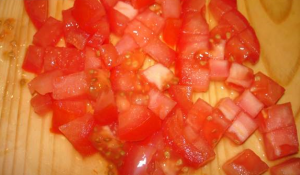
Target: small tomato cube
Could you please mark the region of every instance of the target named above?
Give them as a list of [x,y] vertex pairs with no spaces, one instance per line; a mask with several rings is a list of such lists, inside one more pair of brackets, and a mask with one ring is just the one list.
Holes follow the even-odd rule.
[[226,60],[218,60],[210,59],[209,62],[210,78],[212,80],[225,80],[229,75],[229,62]]
[[42,72],[44,59],[45,51],[45,49],[41,47],[30,45],[27,50],[22,66],[22,69],[32,73],[38,74]]
[[233,100],[228,97],[221,99],[217,105],[217,107],[229,121],[232,121],[238,114],[241,110],[241,108],[235,104]]
[[188,113],[191,108],[193,107],[192,96],[192,88],[190,86],[174,85],[169,88],[169,90],[170,96],[177,102],[178,106],[182,109],[184,113]]
[[126,54],[126,53],[134,50],[135,49],[139,48],[139,47],[131,35],[123,35],[121,39],[118,42],[115,47],[119,55]]
[[236,104],[244,111],[248,114],[253,118],[257,118],[256,117],[263,108],[264,107],[263,103],[260,102],[249,90],[245,90],[240,96],[235,99]]
[[300,171],[300,158],[298,158],[294,157],[294,158],[289,159],[277,165],[270,168],[270,171],[271,175],[298,175]]
[[245,88],[249,88],[251,85],[253,81],[253,70],[243,65],[236,63],[232,63],[231,67],[230,68],[229,75],[225,82],[229,87],[235,90],[239,91],[243,91]]
[[260,159],[260,157],[255,154],[252,150],[248,149],[245,150],[227,161],[222,167],[224,171],[227,175],[239,175],[244,174],[259,175],[263,173],[269,169],[268,165]]
[[143,23],[146,26],[154,32],[154,33],[159,34],[162,29],[162,28],[164,25],[164,19],[160,16],[158,15],[154,12],[148,9],[147,9],[141,13],[138,15],[137,15],[136,19]]
[[122,1],[118,1],[114,7],[113,8],[117,11],[124,15],[130,20],[134,19],[137,14],[138,14],[138,10],[134,9],[133,6],[132,6],[128,3],[126,3]]
[[52,106],[53,100],[50,94],[48,94],[42,95],[38,94],[31,98],[30,103],[34,110],[34,112],[41,116],[45,115],[46,113],[51,111],[52,110]]

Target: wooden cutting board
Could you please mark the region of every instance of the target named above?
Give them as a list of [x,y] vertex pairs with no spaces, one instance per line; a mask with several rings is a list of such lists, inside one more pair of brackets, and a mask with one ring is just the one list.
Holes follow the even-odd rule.
[[[34,75],[24,72],[21,68],[26,48],[31,42],[35,30],[24,9],[22,0],[0,0],[0,175],[87,175],[108,174],[108,164],[99,154],[84,159],[75,151],[67,140],[63,136],[50,134],[51,114],[41,118],[35,114],[29,104],[31,96],[26,85]],[[247,17],[254,28],[261,43],[261,58],[258,64],[252,68],[256,71],[261,71],[269,75],[287,89],[285,94],[279,103],[291,102],[296,120],[299,138],[300,124],[300,72],[299,68],[300,60],[300,0],[238,0],[238,9]],[[246,148],[250,148],[271,166],[286,159],[270,162],[265,157],[260,133],[256,132],[243,146],[235,146],[227,139],[223,138],[216,148],[217,157],[210,163],[197,171],[196,174],[211,174],[215,175],[224,174],[221,167],[226,160]],[[209,92],[195,95],[214,105],[221,98],[227,96],[235,97],[236,93],[227,90],[222,83],[211,82]],[[74,0],[50,0],[49,15],[61,20],[61,11],[72,6]],[[290,157],[300,156],[299,153]]]

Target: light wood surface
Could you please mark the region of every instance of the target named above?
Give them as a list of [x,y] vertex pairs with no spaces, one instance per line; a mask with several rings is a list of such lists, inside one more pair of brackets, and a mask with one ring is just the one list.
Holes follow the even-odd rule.
[[[24,72],[21,68],[26,48],[31,42],[35,30],[23,8],[23,0],[0,0],[0,175],[88,175],[107,174],[107,162],[99,155],[83,158],[75,151],[67,140],[62,136],[50,134],[49,130],[51,123],[51,114],[41,118],[34,113],[29,103],[31,96],[26,85],[34,75]],[[252,68],[256,71],[261,71],[269,75],[286,88],[286,93],[278,103],[291,102],[297,125],[299,138],[300,124],[300,72],[299,68],[300,60],[300,0],[238,0],[238,8],[248,19],[255,30],[261,44],[261,58],[258,64]],[[221,167],[226,160],[246,148],[250,148],[271,166],[286,159],[270,162],[265,157],[260,133],[256,132],[243,146],[235,146],[228,139],[223,138],[215,150],[217,155],[216,159],[196,172],[195,174],[211,174],[215,175],[224,174]],[[195,95],[195,99],[200,97],[213,105],[221,98],[227,96],[233,97],[238,94],[228,90],[220,83],[212,82],[208,92]],[[72,6],[73,0],[50,0],[50,15],[61,20],[61,11]],[[291,157],[300,157],[299,153]]]

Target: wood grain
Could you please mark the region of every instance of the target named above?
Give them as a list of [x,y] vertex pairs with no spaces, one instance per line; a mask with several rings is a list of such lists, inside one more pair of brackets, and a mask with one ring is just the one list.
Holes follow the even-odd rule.
[[[31,96],[27,88],[28,81],[33,78],[32,74],[24,72],[21,67],[27,46],[31,43],[35,30],[24,10],[23,0],[0,0],[0,122],[0,175],[7,175],[84,175],[108,174],[107,162],[99,155],[83,158],[76,152],[64,137],[50,133],[51,118],[50,114],[44,117],[37,116],[30,107],[29,103]],[[286,88],[286,93],[279,103],[291,101],[296,120],[298,131],[300,130],[300,73],[299,69],[300,59],[300,1],[296,0],[238,0],[238,9],[247,17],[254,28],[260,41],[262,53],[260,62],[252,68],[256,71],[261,71],[269,75]],[[198,170],[195,174],[210,174],[219,175],[224,174],[221,167],[226,160],[246,148],[250,148],[271,166],[285,160],[267,161],[264,152],[260,134],[256,132],[243,146],[235,146],[227,139],[222,139],[216,149],[217,156],[215,160]],[[213,105],[221,98],[227,96],[234,97],[238,93],[226,89],[222,83],[212,81],[209,92],[195,95],[194,99],[200,97]],[[61,11],[72,6],[73,0],[50,0],[50,15],[61,20]],[[293,156],[299,157],[299,153]]]

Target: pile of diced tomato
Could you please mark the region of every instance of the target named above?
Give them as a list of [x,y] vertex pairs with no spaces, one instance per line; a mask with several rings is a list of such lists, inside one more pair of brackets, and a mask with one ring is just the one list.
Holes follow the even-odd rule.
[[[262,135],[266,157],[270,160],[276,160],[297,153],[299,148],[296,125],[290,103],[276,104],[285,92],[283,87],[261,72],[254,73],[252,69],[244,65],[245,61],[256,65],[260,55],[260,47],[255,32],[247,20],[237,9],[236,0],[212,0],[208,3],[204,0],[75,0],[73,7],[62,11],[62,21],[48,16],[48,0],[24,0],[25,8],[32,22],[37,30],[33,37],[32,45],[28,47],[22,68],[26,71],[36,74],[35,78],[27,84],[32,95],[31,104],[35,112],[41,116],[52,110],[52,132],[64,135],[83,156],[100,153],[117,168],[120,174],[129,175],[138,175],[149,174],[156,175],[188,173],[207,164],[216,157],[214,150],[221,138],[226,137],[238,145],[242,144],[258,129]],[[223,171],[227,174],[248,174],[257,175],[267,171],[269,167],[252,151],[247,149],[223,164]],[[193,99],[193,93],[207,92],[211,81],[223,82],[230,89],[236,90],[240,94],[234,100],[228,97],[221,99],[215,107],[201,99]],[[270,169],[273,175],[284,172],[300,173],[300,158],[294,158]],[[216,26],[209,26],[207,18],[215,21]],[[56,46],[59,41],[65,42],[64,48]]]

